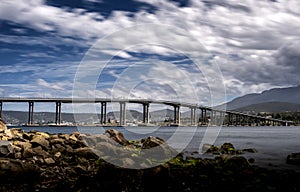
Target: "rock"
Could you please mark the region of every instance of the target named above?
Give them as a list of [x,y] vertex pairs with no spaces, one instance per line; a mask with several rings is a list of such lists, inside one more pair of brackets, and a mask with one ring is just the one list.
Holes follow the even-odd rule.
[[110,130],[106,130],[105,133],[106,134],[113,140],[120,144],[121,145],[125,146],[129,144],[129,143],[125,138],[122,133],[118,131],[113,129],[108,129]]
[[23,150],[28,149],[32,147],[32,145],[28,140],[28,142],[14,141],[13,144],[14,145],[19,147],[23,149]]
[[235,153],[235,149],[233,145],[234,144],[229,143],[226,143],[222,144],[220,149],[221,151],[221,153],[232,154],[233,154]]
[[25,148],[23,152],[23,157],[26,158],[32,158],[35,154],[31,148]]
[[208,153],[219,154],[220,152],[220,151],[219,147],[212,145],[211,145],[209,149],[207,149],[206,153]]
[[51,157],[44,159],[44,162],[49,165],[52,164],[56,163],[55,162]]
[[32,145],[44,147],[42,148],[47,149],[49,148],[49,142],[44,135],[35,135],[31,141],[30,142]]
[[165,145],[165,141],[162,139],[157,137],[149,136],[149,137],[141,141],[142,143],[142,149],[148,149],[156,147],[161,145]]
[[225,163],[227,167],[229,167],[231,169],[239,170],[245,168],[250,166],[248,165],[250,165],[248,161],[245,157],[241,156],[233,156],[233,157],[227,160],[226,161]]
[[5,159],[0,159],[0,170],[3,171],[19,172],[22,172],[23,170],[22,164],[21,162],[17,160]]
[[9,148],[8,145],[0,145],[0,157],[5,157],[9,155],[10,153],[9,149],[7,148]]
[[256,153],[258,151],[256,149],[252,148],[248,148],[246,149],[242,149],[243,152]]
[[74,151],[75,155],[80,156],[78,157],[83,157],[87,159],[98,159],[98,156],[90,149],[92,148],[86,147],[82,147],[84,148],[79,148],[75,150]]
[[209,144],[203,144],[202,149],[203,154],[204,153],[208,151],[211,147],[213,145]]
[[289,164],[300,165],[300,153],[292,153],[287,156],[286,163]]
[[7,128],[7,127],[4,121],[0,119],[0,132],[2,130],[6,130]]
[[43,150],[44,149],[40,146],[37,147],[33,148],[32,149],[33,153],[34,151],[35,156],[46,158],[50,156],[48,152]]
[[54,154],[54,157],[57,158],[61,157],[61,152],[58,152]]

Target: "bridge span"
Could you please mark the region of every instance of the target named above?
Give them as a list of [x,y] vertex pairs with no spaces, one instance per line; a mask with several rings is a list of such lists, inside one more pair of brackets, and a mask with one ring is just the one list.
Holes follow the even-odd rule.
[[[60,125],[61,123],[61,107],[63,103],[99,103],[101,107],[100,120],[99,124],[105,125],[107,122],[107,103],[119,103],[120,107],[119,126],[126,126],[126,103],[132,103],[141,104],[143,107],[143,122],[146,126],[150,121],[150,113],[149,108],[150,104],[159,104],[171,106],[174,108],[173,121],[173,125],[181,126],[181,118],[180,107],[186,107],[190,109],[190,125],[207,125],[212,123],[212,125],[245,126],[246,125],[252,126],[273,125],[281,125],[288,126],[294,124],[292,121],[287,121],[279,119],[270,118],[254,115],[239,112],[235,111],[218,109],[213,107],[201,106],[196,104],[172,101],[161,100],[143,99],[128,99],[94,98],[0,98],[0,117],[2,120],[3,106],[4,103],[28,103],[28,120],[27,125],[32,125],[34,122],[34,103],[55,103],[56,108],[55,113],[55,124]],[[196,116],[200,113],[199,117]],[[197,113],[198,109],[200,111]]]

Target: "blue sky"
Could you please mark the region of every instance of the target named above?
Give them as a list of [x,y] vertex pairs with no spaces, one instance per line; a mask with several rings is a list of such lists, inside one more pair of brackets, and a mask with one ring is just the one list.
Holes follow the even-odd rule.
[[247,0],[243,1],[231,0],[220,1],[214,0],[95,0],[1,0],[0,5],[0,97],[70,97],[75,96],[102,97],[146,98],[188,101],[206,105],[214,105],[248,93],[256,93],[270,88],[295,86],[299,85],[300,59],[300,3],[296,0],[265,0],[261,1]]

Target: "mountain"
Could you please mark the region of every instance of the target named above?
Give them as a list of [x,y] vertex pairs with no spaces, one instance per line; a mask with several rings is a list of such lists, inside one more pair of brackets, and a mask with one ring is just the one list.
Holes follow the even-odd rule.
[[[293,104],[295,105],[300,104],[300,86],[295,87],[281,88],[276,88],[264,91],[261,93],[248,94],[234,99],[226,104],[226,108],[229,110],[234,110],[253,105],[258,104],[274,102],[278,102],[279,106],[282,106],[282,103],[290,103],[287,105]],[[300,111],[300,108],[296,108],[299,109]],[[264,104],[267,105],[269,104]]]
[[235,111],[248,112],[256,112],[254,113],[263,112],[269,112],[273,113],[286,112],[293,112],[300,111],[300,104],[289,103],[285,102],[267,102],[263,103],[255,104],[240,108],[236,109],[235,110]]

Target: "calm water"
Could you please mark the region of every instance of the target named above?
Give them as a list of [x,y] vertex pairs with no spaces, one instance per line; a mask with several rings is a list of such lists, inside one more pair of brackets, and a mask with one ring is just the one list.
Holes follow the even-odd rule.
[[[174,148],[188,152],[198,151],[207,129],[211,129],[212,137],[204,137],[207,138],[212,138],[216,137],[216,140],[212,144],[219,146],[225,142],[231,142],[237,149],[254,148],[258,150],[258,153],[251,154],[249,153],[244,155],[249,158],[252,157],[256,160],[256,164],[272,168],[291,168],[300,171],[300,166],[292,166],[285,163],[287,155],[293,152],[297,152],[300,153],[300,126],[280,127],[271,127],[222,127],[218,133],[218,128],[212,127],[20,127],[25,131],[36,130],[51,133],[72,133],[76,131],[89,134],[100,134],[105,132],[105,130],[113,128],[123,133],[126,138],[132,140],[144,138],[151,135],[162,138]],[[269,165],[270,162],[272,166]]]

